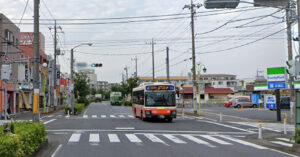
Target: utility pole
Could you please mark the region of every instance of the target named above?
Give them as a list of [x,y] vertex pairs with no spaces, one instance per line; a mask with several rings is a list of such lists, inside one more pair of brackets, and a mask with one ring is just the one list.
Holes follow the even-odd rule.
[[33,111],[33,122],[39,122],[39,64],[40,60],[39,51],[39,2],[41,1],[37,0],[34,0],[34,37],[33,46],[34,50],[33,61],[33,84],[34,92]]
[[124,69],[126,73],[126,80],[128,80],[128,69],[127,65]]
[[70,67],[71,65],[70,71],[71,69],[70,73],[71,71],[70,82],[70,88],[71,88],[70,92],[71,90],[70,95],[70,101],[72,108],[72,114],[75,115],[74,112],[75,111],[74,108],[74,101],[73,103],[74,99],[73,101],[74,89],[73,77],[74,69],[73,71],[74,59],[74,51],[75,50],[71,49],[71,58],[70,65],[71,63]]
[[194,16],[195,12],[194,8],[196,7],[199,8],[203,5],[199,4],[193,4],[193,0],[191,0],[191,4],[189,5],[185,5],[183,9],[187,8],[190,9],[191,13],[191,28],[192,44],[192,67],[191,72],[192,70],[193,90],[193,105],[195,115],[197,112],[197,104],[196,100],[197,96],[197,90],[196,73],[196,69],[195,62],[196,58],[195,53],[195,40],[194,23]]
[[[291,9],[290,11],[291,2],[292,1],[288,0],[288,3],[286,11],[286,18],[287,32],[287,36],[288,60],[293,60],[292,40],[291,25],[292,24],[291,17]],[[294,80],[294,78],[290,75],[289,79],[290,91],[289,89],[290,95],[290,114],[290,121],[293,125],[295,122],[295,103],[295,93],[293,84]]]
[[154,82],[155,78],[155,73],[154,60],[155,59],[154,54],[154,44],[157,44],[153,42],[155,41],[154,40],[152,37],[152,42],[148,43],[145,43],[151,45],[152,47],[152,79]]
[[54,34],[54,66],[52,68],[54,72],[53,84],[53,88],[54,104],[54,110],[56,110],[57,104],[57,94],[56,87],[57,83],[55,82],[57,82],[56,73],[56,62],[57,56],[56,58],[57,53],[56,55],[57,45],[57,28],[56,21],[55,19]]
[[138,77],[137,72],[137,55],[135,58],[135,77],[137,78]]
[[[295,121],[296,123],[295,128],[300,128],[300,116],[298,113],[297,115],[297,111],[299,114],[300,107],[300,103],[299,105],[298,100],[297,100],[296,100],[295,111],[296,115],[295,116]],[[298,39],[300,39],[300,24],[299,26],[300,21],[299,17],[300,13],[300,0],[297,0],[297,11],[298,15],[297,13],[298,17],[297,15],[298,29]],[[297,91],[297,99],[298,99],[299,91]],[[298,52],[300,52],[300,45],[299,47]],[[298,40],[299,44],[300,44],[300,40]],[[298,66],[297,68],[299,68]]]
[[166,70],[167,78],[167,82],[171,83],[170,82],[169,69],[169,47],[167,47],[166,50]]

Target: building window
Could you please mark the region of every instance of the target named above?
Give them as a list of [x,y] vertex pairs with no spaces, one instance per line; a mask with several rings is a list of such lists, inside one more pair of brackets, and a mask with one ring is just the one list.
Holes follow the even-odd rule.
[[224,82],[220,81],[219,80],[218,85],[223,85],[223,83]]
[[214,99],[214,97],[215,96],[211,95],[210,94],[209,99]]

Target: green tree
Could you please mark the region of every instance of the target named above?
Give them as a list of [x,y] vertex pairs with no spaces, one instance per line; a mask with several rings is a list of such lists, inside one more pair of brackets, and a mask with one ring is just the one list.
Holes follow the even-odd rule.
[[91,90],[91,95],[92,95],[98,94],[98,92],[95,88],[91,88],[90,92]]
[[75,73],[74,85],[75,97],[77,99],[82,98],[86,98],[86,96],[90,93],[89,80],[87,75],[83,73]]

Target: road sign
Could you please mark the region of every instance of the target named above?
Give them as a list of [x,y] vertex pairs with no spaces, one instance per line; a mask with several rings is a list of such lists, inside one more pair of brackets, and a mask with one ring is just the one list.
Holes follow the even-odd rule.
[[87,63],[83,62],[77,62],[76,65],[76,67],[80,68],[84,68],[88,66]]
[[294,89],[300,89],[300,82],[294,82]]
[[285,67],[278,67],[274,68],[269,68],[267,69],[268,79],[268,89],[285,89],[287,88],[287,84],[286,69]]
[[288,0],[254,0],[254,5],[255,7],[266,6],[271,6],[275,7],[282,6],[286,7],[288,3]]

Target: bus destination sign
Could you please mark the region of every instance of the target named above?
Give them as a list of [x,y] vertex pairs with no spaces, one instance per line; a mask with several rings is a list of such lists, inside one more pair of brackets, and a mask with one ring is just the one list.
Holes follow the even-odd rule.
[[159,85],[155,86],[146,86],[146,90],[174,90],[174,86],[170,85]]

